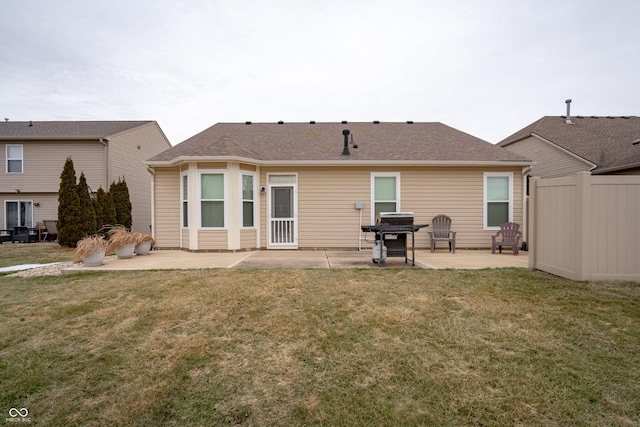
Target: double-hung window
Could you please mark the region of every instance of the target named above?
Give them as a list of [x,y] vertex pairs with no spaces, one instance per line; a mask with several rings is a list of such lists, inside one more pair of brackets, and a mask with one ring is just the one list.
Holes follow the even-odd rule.
[[200,172],[200,227],[205,228],[225,228],[225,201],[226,197],[225,182],[225,172],[218,173],[212,172]]
[[242,173],[241,178],[242,176],[242,227],[247,228],[255,227],[255,174],[246,173]]
[[23,145],[6,145],[6,173],[23,173]]
[[400,208],[400,173],[372,173],[371,180],[372,218],[372,223],[374,223],[379,213],[384,212],[398,212]]
[[486,172],[484,175],[484,229],[497,229],[502,224],[506,222],[511,222],[513,217],[513,173],[496,173]]

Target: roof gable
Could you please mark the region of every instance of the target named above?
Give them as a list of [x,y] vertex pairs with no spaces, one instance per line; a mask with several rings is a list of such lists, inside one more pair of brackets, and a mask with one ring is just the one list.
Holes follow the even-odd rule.
[[632,143],[640,138],[640,118],[632,116],[628,117],[585,117],[579,116],[571,118],[572,124],[567,124],[564,116],[546,116],[501,141],[498,145],[504,147],[532,135],[540,137],[598,166],[596,170],[629,167],[640,164],[640,146]]
[[[310,162],[317,161],[336,162],[345,161],[366,162],[389,161],[480,162],[497,162],[504,161],[527,162],[524,158],[480,139],[440,123],[371,123],[355,122],[351,123],[219,123],[152,158],[149,163],[174,162],[181,158],[202,157],[241,157],[266,162]],[[357,144],[358,148],[349,147],[350,155],[342,155],[344,144],[343,130],[350,130],[349,140]]]

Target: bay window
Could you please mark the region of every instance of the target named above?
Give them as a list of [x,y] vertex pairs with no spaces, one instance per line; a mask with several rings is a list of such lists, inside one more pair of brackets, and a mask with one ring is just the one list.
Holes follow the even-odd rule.
[[218,173],[200,172],[200,227],[205,228],[225,228],[225,201],[226,197],[225,180],[225,172]]
[[255,227],[255,175],[253,174],[244,173],[241,175],[242,179],[242,196],[241,194],[242,202],[242,226],[245,228]]

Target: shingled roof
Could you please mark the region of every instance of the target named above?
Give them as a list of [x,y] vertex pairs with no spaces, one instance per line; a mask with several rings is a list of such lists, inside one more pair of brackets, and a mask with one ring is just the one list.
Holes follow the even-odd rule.
[[56,138],[93,139],[102,138],[152,122],[153,121],[31,121],[27,122],[21,121],[10,122],[0,122],[0,139],[47,139]]
[[546,116],[501,141],[497,145],[503,147],[533,135],[540,137],[598,166],[593,173],[609,170],[629,169],[640,166],[640,144],[633,145],[634,141],[640,140],[640,117],[633,116],[615,117],[585,117],[579,116],[571,118],[572,124],[567,124],[565,116]]
[[[486,163],[510,162],[528,164],[527,160],[516,154],[485,141],[440,123],[395,123],[383,122],[317,123],[219,123],[152,158],[146,163],[159,165],[176,163],[183,160],[199,159],[240,158],[254,160],[259,163],[336,162],[423,162],[462,163],[467,162]],[[344,143],[343,130],[349,130],[358,149],[350,146],[350,155],[342,155]]]

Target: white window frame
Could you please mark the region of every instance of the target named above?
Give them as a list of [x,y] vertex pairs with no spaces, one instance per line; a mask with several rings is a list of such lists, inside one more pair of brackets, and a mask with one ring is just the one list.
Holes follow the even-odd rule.
[[[24,148],[22,144],[7,144],[5,149],[6,151],[6,160],[5,164],[6,168],[6,174],[20,174],[24,173]],[[17,161],[18,159],[20,162],[20,172],[9,172],[9,161]],[[10,157],[9,152],[10,147],[19,147],[21,156],[20,158]]]
[[[258,220],[258,209],[257,196],[258,192],[257,181],[257,173],[248,171],[241,171],[240,178],[240,209],[239,211],[241,215],[241,229],[256,229]],[[244,203],[249,201],[253,203],[253,226],[244,226]],[[253,181],[253,199],[244,199],[243,190],[243,186],[244,176],[251,176]]]
[[[198,215],[198,229],[205,230],[226,230],[229,222],[228,219],[228,177],[227,170],[223,169],[215,169],[211,170],[198,170],[197,190],[198,204],[197,209]],[[202,198],[201,187],[202,175],[211,175],[209,174],[218,175],[223,175],[223,215],[224,215],[222,227],[202,227]],[[215,199],[206,199],[203,201],[213,200]]]
[[[378,202],[396,202],[396,212],[401,212],[401,196],[400,192],[401,186],[400,180],[401,174],[400,172],[372,172],[371,175],[370,188],[371,224],[375,224],[376,219],[375,216],[375,204]],[[394,177],[396,182],[396,200],[375,200],[375,178],[379,177]]]
[[[190,227],[189,226],[189,175],[188,171],[181,173],[180,184],[180,196],[181,200],[180,209],[180,218],[181,228],[185,229]],[[185,186],[185,177],[186,179],[186,189]],[[187,224],[185,226],[185,219]]]
[[[27,224],[26,221],[29,215],[28,213],[26,218],[24,218],[25,226],[29,228],[33,228],[34,221],[33,216],[34,214],[33,209],[34,205],[33,200],[5,200],[4,205],[4,216],[5,220],[4,229],[11,229],[8,224],[8,203],[17,203],[18,211],[18,215],[20,215],[20,205],[23,203],[29,204],[28,208],[30,209],[31,224]],[[22,223],[24,221],[20,221],[21,218],[19,217],[19,223]]]
[[488,226],[488,178],[493,177],[504,177],[508,178],[508,200],[504,200],[498,201],[494,200],[490,202],[508,202],[508,221],[513,222],[513,214],[514,202],[513,193],[514,189],[513,172],[484,172],[483,183],[483,224],[484,230],[499,230],[500,226]]

